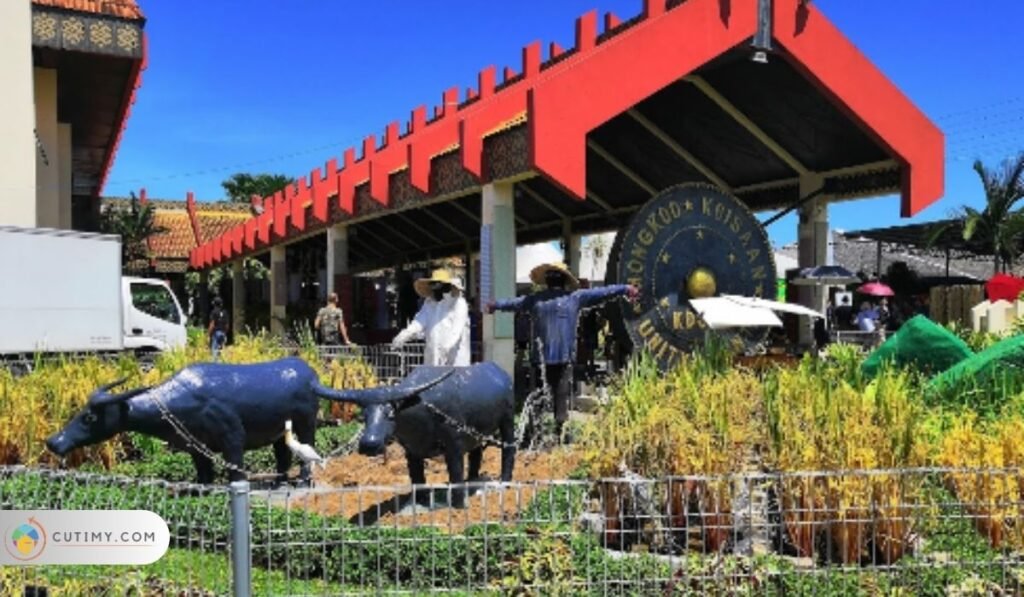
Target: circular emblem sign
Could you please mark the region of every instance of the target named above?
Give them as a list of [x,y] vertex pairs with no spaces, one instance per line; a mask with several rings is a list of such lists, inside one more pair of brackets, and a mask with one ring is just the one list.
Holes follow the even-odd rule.
[[[636,285],[641,291],[640,302],[622,305],[622,318],[634,347],[647,350],[666,370],[705,339],[706,326],[690,306],[689,299],[711,297],[725,294],[775,298],[776,276],[773,253],[763,228],[744,204],[719,188],[702,184],[687,184],[665,190],[646,204],[633,218],[629,226],[621,232],[616,273],[620,282]],[[762,327],[727,332],[717,331],[736,341],[756,342],[765,339],[767,330]]]

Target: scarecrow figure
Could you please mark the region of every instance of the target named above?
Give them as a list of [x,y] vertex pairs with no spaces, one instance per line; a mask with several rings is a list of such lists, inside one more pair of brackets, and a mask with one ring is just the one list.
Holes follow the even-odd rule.
[[436,269],[429,278],[421,278],[414,283],[415,292],[425,299],[412,322],[393,339],[392,346],[397,348],[414,338],[425,338],[424,364],[434,366],[470,366],[470,335],[468,306],[462,295],[463,288],[460,280],[445,269]]
[[561,437],[564,424],[568,417],[568,409],[572,380],[571,364],[575,361],[576,354],[578,321],[581,310],[594,307],[611,298],[624,295],[634,300],[639,294],[638,288],[630,285],[615,285],[592,289],[578,290],[579,282],[569,271],[565,265],[559,262],[539,265],[531,271],[530,278],[535,285],[546,286],[546,289],[524,297],[493,302],[487,305],[488,312],[499,311],[523,311],[530,314],[533,322],[531,359],[535,369],[535,380],[545,379],[553,399],[557,434]]

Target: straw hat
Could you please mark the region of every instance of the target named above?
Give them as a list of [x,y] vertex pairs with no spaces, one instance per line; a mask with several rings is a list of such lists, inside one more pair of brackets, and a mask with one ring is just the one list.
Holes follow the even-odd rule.
[[546,273],[550,271],[557,271],[565,275],[566,279],[566,288],[572,290],[579,288],[579,280],[572,274],[564,263],[547,263],[534,267],[530,273],[530,279],[534,284],[542,286],[546,284],[545,279]]
[[414,282],[414,290],[422,297],[427,298],[432,295],[430,287],[431,283],[437,282],[451,285],[461,291],[464,290],[460,278],[454,276],[446,269],[435,269],[429,278],[420,278]]

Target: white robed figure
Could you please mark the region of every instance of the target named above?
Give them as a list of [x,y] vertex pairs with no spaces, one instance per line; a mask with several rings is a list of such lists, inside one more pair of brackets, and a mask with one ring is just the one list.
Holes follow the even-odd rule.
[[412,322],[393,339],[392,346],[397,348],[412,339],[425,339],[424,365],[437,366],[470,366],[470,327],[468,305],[462,295],[463,289],[460,278],[454,277],[447,269],[436,269],[429,278],[421,278],[414,283],[415,291],[425,300]]

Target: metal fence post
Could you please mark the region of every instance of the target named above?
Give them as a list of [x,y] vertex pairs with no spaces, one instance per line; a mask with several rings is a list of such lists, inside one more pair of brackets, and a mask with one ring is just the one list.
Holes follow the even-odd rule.
[[238,597],[249,597],[251,593],[251,551],[250,538],[251,532],[249,500],[250,496],[250,484],[247,480],[235,481],[230,484],[230,500],[232,527],[231,532],[233,587],[233,596]]

